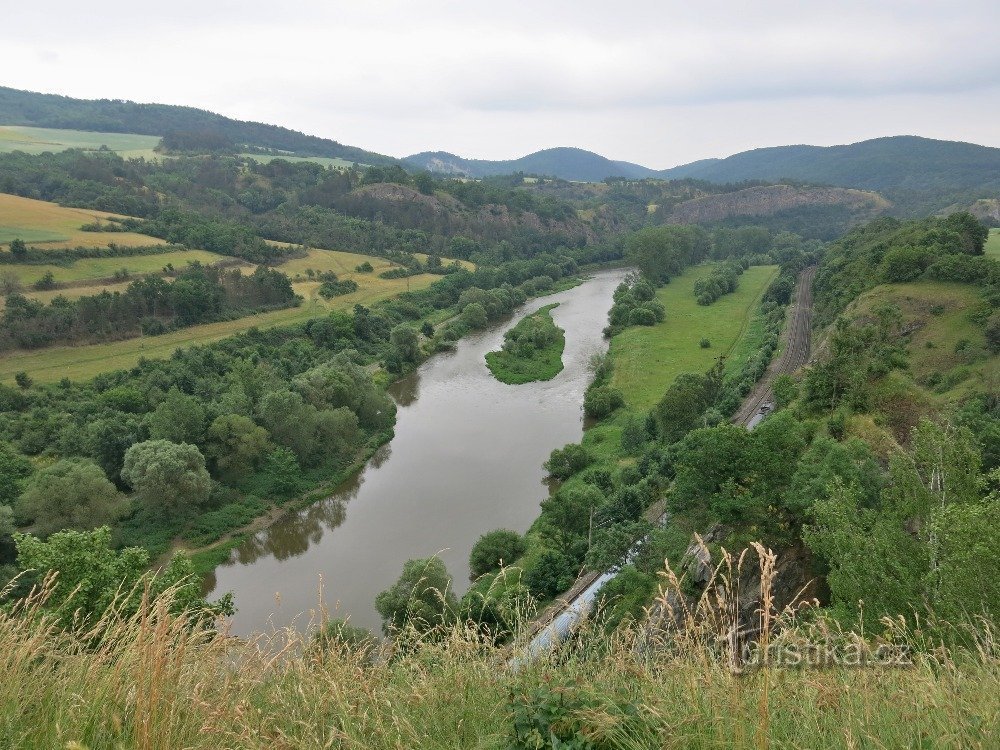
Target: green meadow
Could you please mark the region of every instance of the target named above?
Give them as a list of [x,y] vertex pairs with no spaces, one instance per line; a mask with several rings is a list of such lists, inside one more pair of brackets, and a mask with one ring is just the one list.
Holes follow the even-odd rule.
[[[698,305],[694,293],[694,283],[711,272],[713,265],[706,264],[690,268],[657,291],[657,298],[666,308],[666,320],[656,325],[631,327],[612,339],[610,353],[615,367],[611,385],[621,390],[630,409],[644,412],[656,404],[676,376],[684,372],[705,372],[719,356],[726,356],[733,367],[755,348],[751,328],[758,303],[767,287],[778,274],[778,266],[757,266],[749,268],[740,278],[739,288],[708,306]],[[710,347],[702,348],[699,344],[704,337],[710,341]]]
[[46,152],[56,152],[72,149],[97,150],[104,147],[125,157],[159,158],[153,150],[160,141],[160,137],[125,133],[108,133],[62,129],[43,128],[15,125],[0,125],[0,152],[22,151],[31,154],[38,154]]

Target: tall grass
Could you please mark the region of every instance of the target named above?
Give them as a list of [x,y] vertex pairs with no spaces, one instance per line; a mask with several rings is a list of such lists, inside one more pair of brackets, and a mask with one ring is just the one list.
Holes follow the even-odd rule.
[[[661,593],[646,622],[607,634],[595,625],[544,658],[509,670],[510,649],[495,648],[472,624],[461,624],[427,634],[408,632],[393,642],[357,648],[331,644],[321,650],[296,631],[276,631],[250,642],[218,636],[212,629],[169,612],[169,597],[144,602],[138,613],[125,617],[115,607],[80,634],[59,631],[44,609],[47,586],[0,612],[0,748],[269,748],[495,748],[550,747],[553,735],[582,748],[938,747],[993,748],[1000,746],[1000,650],[990,623],[968,624],[966,646],[948,648],[930,638],[930,630],[893,622],[879,638],[841,631],[822,617],[804,618],[792,608],[777,613],[769,600],[773,555],[760,549],[739,558],[724,557],[704,594],[694,601],[682,595],[684,578],[666,569]],[[791,668],[781,663],[791,646],[832,648],[848,654],[852,646],[871,659],[885,645],[912,650],[910,666],[853,666],[835,660],[819,668]],[[747,567],[757,564],[762,572],[760,605],[748,621],[737,606]],[[526,629],[517,635],[514,649],[527,638]]]

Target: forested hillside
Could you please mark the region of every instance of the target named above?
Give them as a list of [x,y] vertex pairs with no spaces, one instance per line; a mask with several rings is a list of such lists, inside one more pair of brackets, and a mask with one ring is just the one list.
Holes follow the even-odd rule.
[[831,147],[790,146],[756,149],[722,159],[706,160],[661,171],[660,175],[669,179],[690,177],[716,182],[737,182],[745,180],[780,180],[785,178],[817,184],[825,184],[879,191],[898,204],[901,211],[910,216],[942,210],[953,204],[970,205],[975,199],[993,196],[1000,188],[1000,149],[971,144],[908,136],[896,136]]
[[539,151],[516,159],[495,161],[476,159],[467,159],[445,152],[426,152],[409,156],[404,159],[405,163],[419,169],[445,174],[463,175],[477,178],[518,173],[554,177],[573,181],[598,182],[613,177],[643,178],[656,176],[655,170],[627,162],[610,160],[603,156],[578,148],[560,147]]
[[236,120],[192,107],[142,103],[120,100],[87,100],[0,87],[0,124],[25,125],[93,131],[168,136],[168,146],[178,149],[212,150],[219,147],[249,146],[302,155],[332,157],[365,164],[390,164],[393,158],[278,126]]

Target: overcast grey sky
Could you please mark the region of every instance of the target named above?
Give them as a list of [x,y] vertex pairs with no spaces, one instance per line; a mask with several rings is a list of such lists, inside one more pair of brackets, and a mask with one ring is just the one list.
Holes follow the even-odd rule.
[[474,158],[510,158],[550,146],[571,145],[659,168],[754,147],[800,143],[827,145],[892,134],[913,134],[1000,146],[1000,4],[999,0],[786,2],[587,0],[543,2],[456,0],[259,1],[199,0],[49,2],[2,0],[0,85],[88,98],[120,98],[197,106],[235,117],[274,123],[396,156],[424,150],[446,150]]

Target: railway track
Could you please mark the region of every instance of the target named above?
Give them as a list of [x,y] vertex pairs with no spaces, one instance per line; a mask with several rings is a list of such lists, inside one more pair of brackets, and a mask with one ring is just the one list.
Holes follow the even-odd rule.
[[[762,406],[772,400],[772,383],[778,375],[793,372],[807,363],[810,355],[811,319],[813,301],[812,284],[817,267],[811,266],[800,273],[788,315],[790,322],[782,333],[785,345],[782,355],[770,364],[764,376],[755,386],[732,421],[749,429],[753,427]],[[508,651],[508,665],[516,670],[563,640],[588,616],[590,607],[600,588],[617,574],[617,567],[604,572],[591,572],[578,579],[573,587],[536,617],[528,628],[526,645]],[[667,517],[666,499],[661,499],[646,510],[645,519],[655,525],[662,525]]]
[[789,314],[790,321],[782,335],[784,339],[785,346],[781,356],[772,362],[762,379],[755,385],[732,420],[735,423],[749,428],[764,406],[773,402],[772,386],[776,377],[782,374],[791,374],[808,362],[810,354],[811,322],[813,299],[812,284],[816,270],[816,266],[810,266],[801,272],[797,281],[794,297]]

